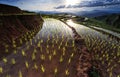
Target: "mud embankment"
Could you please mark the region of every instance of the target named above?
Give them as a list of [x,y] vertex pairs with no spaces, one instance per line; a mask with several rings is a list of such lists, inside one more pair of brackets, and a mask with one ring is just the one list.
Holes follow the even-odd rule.
[[[21,10],[17,7],[6,5],[0,4],[0,14],[3,14],[1,15],[0,16],[0,51],[1,49],[0,54],[1,57],[0,58],[3,56],[8,54],[12,52],[8,52],[8,51],[12,51],[12,49],[16,48],[30,39],[36,35],[42,27],[43,21],[42,17],[41,16],[36,14],[37,15],[20,15],[22,14],[22,10]],[[29,37],[27,39],[23,38],[25,37]],[[9,15],[6,15],[7,14]]]

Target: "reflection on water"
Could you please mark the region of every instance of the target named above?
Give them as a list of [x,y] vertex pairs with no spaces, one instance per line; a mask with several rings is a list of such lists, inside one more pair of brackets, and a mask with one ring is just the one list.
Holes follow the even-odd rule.
[[[79,34],[85,39],[86,43],[87,46],[93,55],[93,64],[98,68],[103,71],[101,72],[104,74],[103,77],[116,77],[120,75],[120,69],[118,69],[120,66],[120,41],[118,41],[114,38],[108,36],[110,35],[103,34],[95,30],[89,28],[82,25],[76,24],[70,21],[71,23],[68,22],[69,25],[75,28],[78,33]],[[109,70],[111,71],[108,71]]]
[[46,22],[43,24],[43,28],[42,29],[38,34],[39,35],[43,35],[41,36],[40,37],[45,39],[47,35],[48,36],[52,38],[53,35],[56,39],[57,38],[59,37],[60,38],[65,37],[70,38],[74,38],[72,36],[72,32],[70,28],[60,21],[59,20],[51,19],[45,19]]
[[[60,21],[53,19],[44,19],[44,24],[42,28],[39,32],[33,39],[31,37],[30,40],[23,45],[17,49],[10,55],[6,57],[3,58],[1,62],[0,60],[0,77],[64,77],[68,76],[71,77],[75,77],[77,73],[73,72],[77,69],[73,67],[75,67],[77,63],[77,59],[79,59],[79,55],[76,49],[73,38],[72,30],[66,25]],[[32,31],[30,35],[32,35],[33,32]],[[25,35],[23,38],[26,39]],[[23,42],[22,40],[21,42]]]
[[104,31],[113,35],[119,38],[120,38],[120,33],[115,32],[108,30],[101,28],[91,26],[93,27],[93,28]]

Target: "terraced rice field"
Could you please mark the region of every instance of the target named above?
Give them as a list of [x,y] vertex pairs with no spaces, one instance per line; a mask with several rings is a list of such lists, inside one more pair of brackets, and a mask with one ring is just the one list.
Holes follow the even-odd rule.
[[[23,35],[23,37],[18,40],[14,41],[13,39],[13,43],[12,48],[14,48],[13,53],[6,57],[5,55],[0,62],[0,77],[88,77],[87,73],[86,75],[87,70],[91,67],[91,64],[98,70],[102,76],[103,77],[120,77],[120,40],[116,40],[115,38],[108,36],[110,35],[103,34],[99,32],[89,28],[82,25],[76,24],[74,22],[70,21],[66,22],[71,26],[68,26],[59,20],[48,18],[49,19],[44,19],[44,23],[41,30],[39,31],[37,35],[35,35],[35,33],[37,29]],[[12,46],[10,46],[5,44],[5,50],[3,50],[7,53],[12,51],[8,48]],[[86,43],[87,47],[86,49],[85,45],[86,44],[81,44],[84,40],[81,38],[84,38]],[[84,51],[88,51],[87,48],[90,50],[91,55],[87,52]],[[75,33],[76,33],[80,34],[76,36]],[[91,63],[91,58],[92,56],[92,61]]]
[[[53,19],[47,19],[43,20],[45,21],[42,28],[36,36],[30,39],[24,36],[23,37],[19,42],[20,43],[22,44],[24,41],[22,40],[27,40],[29,39],[29,41],[24,44],[20,47],[18,47],[16,46],[16,41],[13,41],[13,46],[17,49],[14,49],[12,54],[6,57],[3,57],[1,61],[0,62],[0,77],[76,77],[76,65],[78,62],[79,56],[76,45],[75,44],[73,36],[73,33],[71,29],[63,23],[61,21]],[[9,47],[8,44],[5,50],[5,51],[9,52]],[[29,35],[30,37],[33,33],[34,35],[34,31]],[[17,42],[18,44],[18,40]]]
[[67,23],[72,27],[76,29],[77,33],[83,37],[85,39],[87,47],[92,55],[92,63],[95,67],[97,69],[101,72],[102,76],[103,77],[120,77],[120,40],[117,40],[111,36],[104,34],[101,33],[97,31],[90,28],[86,27],[85,26],[74,23],[72,20],[67,21]]

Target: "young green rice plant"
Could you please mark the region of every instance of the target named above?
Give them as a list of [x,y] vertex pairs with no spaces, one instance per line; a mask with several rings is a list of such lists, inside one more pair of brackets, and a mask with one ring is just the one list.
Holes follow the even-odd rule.
[[112,75],[114,74],[110,71],[109,76],[110,77],[114,77]]
[[76,46],[75,45],[75,41],[73,39],[72,43],[72,47]]
[[35,53],[32,53],[32,60],[35,60],[36,58],[36,57]]
[[54,70],[54,74],[56,75],[58,71],[58,70],[57,66]]
[[37,43],[37,39],[34,39],[34,42]]
[[21,70],[19,70],[19,77],[23,77]]
[[25,65],[27,69],[29,68],[29,64],[28,61],[25,61]]
[[62,46],[63,42],[61,40],[60,46]]
[[14,52],[12,53],[17,54],[17,50],[16,49],[12,51]]
[[41,66],[41,70],[44,74],[45,70],[45,68],[42,64]]
[[65,52],[66,50],[64,46],[63,48],[62,52],[63,51],[62,55],[65,56]]
[[60,63],[63,62],[64,58],[63,60],[63,56],[60,56],[60,60],[59,61]]
[[16,48],[17,47],[15,43],[13,43],[13,47]]
[[3,68],[1,66],[0,68],[0,74],[4,73],[3,72]]
[[46,53],[49,54],[50,53],[48,49],[46,49]]
[[58,44],[58,39],[55,40],[56,44]]
[[35,70],[38,70],[38,67],[36,63],[34,63],[34,66]]
[[59,49],[62,47],[59,45],[58,48]]
[[49,55],[49,59],[51,62],[52,58],[52,55]]
[[20,40],[20,44],[23,44],[23,41],[20,37],[19,42]]
[[64,49],[62,55],[65,56],[65,51]]
[[23,49],[22,52],[22,56],[24,56],[25,58],[26,54],[24,50]]
[[16,64],[16,60],[13,58],[12,57],[11,62],[14,66]]
[[8,53],[9,51],[8,47],[10,46],[6,44],[5,47],[5,52]]
[[26,49],[28,49],[26,50],[30,49],[30,45],[27,45]]
[[41,38],[41,43],[43,43],[44,42]]
[[3,60],[4,63],[7,63],[8,62],[7,58],[4,57]]
[[68,41],[66,41],[65,46],[68,46]]
[[69,65],[71,62],[71,58],[69,58],[68,63]]
[[37,51],[35,48],[33,52],[34,53],[35,53],[36,55]]
[[120,77],[120,73],[119,75],[116,77]]
[[69,69],[66,69],[65,71],[65,75],[67,75],[68,77],[69,73]]
[[54,48],[54,44],[52,44],[52,48]]
[[40,47],[41,45],[40,40],[37,45],[37,47]]
[[53,51],[53,56],[57,55],[56,54],[56,50]]
[[47,48],[48,50],[49,46],[47,43]]
[[72,53],[71,56],[72,59],[74,57],[74,53]]
[[32,39],[30,39],[30,45],[33,45]]
[[41,54],[43,55],[40,55],[40,59],[43,60],[45,60],[45,55]]

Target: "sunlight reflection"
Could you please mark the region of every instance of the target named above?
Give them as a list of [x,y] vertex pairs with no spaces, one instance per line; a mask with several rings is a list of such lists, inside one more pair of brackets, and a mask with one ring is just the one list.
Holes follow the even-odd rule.
[[73,27],[75,27],[76,24],[71,20],[69,20],[68,19],[67,24]]
[[74,23],[71,19],[69,20],[67,20],[67,24],[71,26],[71,27],[78,28],[85,28],[85,26],[78,24]]

